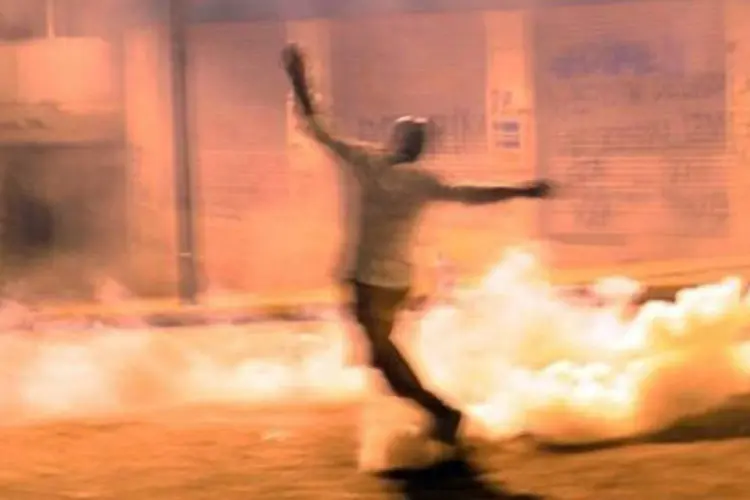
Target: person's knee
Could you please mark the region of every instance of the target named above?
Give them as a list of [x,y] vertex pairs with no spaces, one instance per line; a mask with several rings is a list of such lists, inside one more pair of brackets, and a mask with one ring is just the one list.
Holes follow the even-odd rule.
[[375,336],[370,342],[373,362],[374,365],[384,371],[392,371],[399,363],[399,354],[395,346],[388,338],[379,337]]
[[404,365],[408,364],[391,340],[387,338],[377,337],[371,343],[372,355],[373,363],[382,370],[397,373],[401,375],[404,370]]

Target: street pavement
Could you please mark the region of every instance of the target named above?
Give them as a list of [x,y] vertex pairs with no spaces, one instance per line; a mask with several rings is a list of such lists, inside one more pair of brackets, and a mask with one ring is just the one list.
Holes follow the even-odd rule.
[[745,401],[728,410],[685,424],[646,441],[588,450],[542,450],[528,439],[500,444],[481,444],[466,464],[451,464],[429,471],[382,477],[361,473],[357,468],[359,406],[355,404],[316,405],[312,403],[270,407],[197,407],[95,420],[29,424],[0,429],[0,497],[4,500],[78,500],[309,499],[529,499],[632,499],[677,500],[710,499],[745,500],[750,489],[750,425],[750,405]]

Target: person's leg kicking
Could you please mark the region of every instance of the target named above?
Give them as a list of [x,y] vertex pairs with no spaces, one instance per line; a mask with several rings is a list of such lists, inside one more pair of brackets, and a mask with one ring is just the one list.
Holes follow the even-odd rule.
[[397,315],[408,296],[408,290],[379,287],[354,282],[355,315],[370,345],[370,360],[372,365],[382,373],[386,381],[396,395],[413,401],[427,411],[435,421],[430,433],[430,437],[450,445],[455,444],[463,413],[449,405],[432,392],[426,389],[413,369],[394,343],[391,336]]

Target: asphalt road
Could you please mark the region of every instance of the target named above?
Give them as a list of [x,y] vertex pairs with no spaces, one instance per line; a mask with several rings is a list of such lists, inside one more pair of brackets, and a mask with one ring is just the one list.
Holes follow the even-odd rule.
[[466,464],[450,464],[437,469],[385,478],[360,473],[357,469],[358,406],[352,405],[257,408],[186,408],[144,415],[85,421],[31,424],[0,429],[0,497],[4,500],[100,499],[104,500],[283,499],[516,499],[718,499],[747,499],[750,488],[750,403],[739,401],[726,409],[682,424],[664,433],[638,442],[585,450],[543,450],[529,439],[502,444],[481,444]]

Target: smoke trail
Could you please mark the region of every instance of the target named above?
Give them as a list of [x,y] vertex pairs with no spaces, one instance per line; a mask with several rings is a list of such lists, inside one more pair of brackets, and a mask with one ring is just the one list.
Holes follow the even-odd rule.
[[[706,410],[750,389],[750,344],[745,343],[750,316],[750,300],[736,278],[679,292],[676,303],[649,302],[631,316],[626,309],[639,284],[623,279],[603,280],[594,288],[607,298],[605,306],[573,302],[547,281],[540,263],[526,253],[509,253],[480,286],[457,295],[454,302],[435,305],[404,325],[397,338],[430,382],[479,421],[485,438],[503,440],[525,432],[554,443],[587,443],[657,430],[685,416]],[[35,323],[33,313],[12,302],[0,309],[0,376],[4,389],[0,402],[0,423],[16,423],[40,418],[81,417],[195,403],[237,403],[361,397],[367,376],[364,370],[347,367],[345,361],[353,340],[343,318],[306,323],[281,322],[158,330],[132,322],[133,328]],[[379,399],[365,411],[383,427],[385,412],[397,419],[382,429],[388,439],[424,422],[424,418]],[[110,283],[110,294],[122,294]]]
[[608,295],[606,307],[571,306],[545,279],[540,264],[527,254],[511,253],[486,279],[482,286],[456,304],[428,312],[422,321],[420,339],[412,351],[420,359],[423,371],[452,397],[485,418],[490,437],[504,438],[527,431],[546,441],[564,443],[582,443],[624,437],[665,427],[682,417],[705,411],[732,396],[750,389],[747,363],[743,357],[743,339],[750,321],[750,298],[742,296],[743,286],[738,278],[679,292],[676,303],[655,301],[645,304],[632,319],[625,319],[629,296],[638,292],[637,284],[623,279],[599,282],[598,293]]

